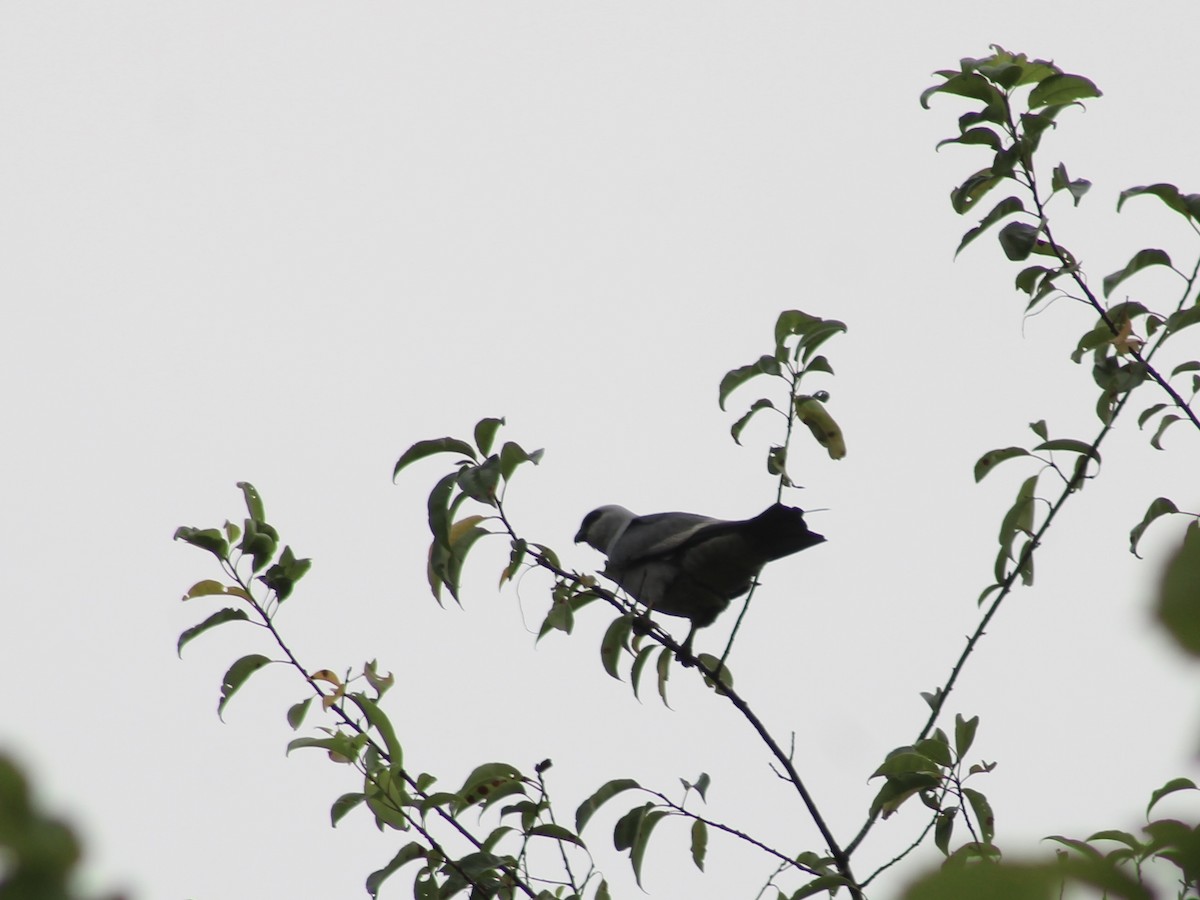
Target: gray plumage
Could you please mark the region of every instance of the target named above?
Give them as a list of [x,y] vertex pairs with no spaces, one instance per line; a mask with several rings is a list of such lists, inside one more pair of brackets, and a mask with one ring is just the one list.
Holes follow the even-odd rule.
[[583,541],[608,556],[605,574],[652,611],[690,619],[692,627],[683,646],[689,653],[694,630],[711,624],[733,599],[747,592],[766,563],[821,543],[826,538],[808,529],[800,509],[775,504],[753,519],[728,521],[689,513],[674,512],[640,516],[620,506],[604,506],[592,511],[584,519],[574,541]]

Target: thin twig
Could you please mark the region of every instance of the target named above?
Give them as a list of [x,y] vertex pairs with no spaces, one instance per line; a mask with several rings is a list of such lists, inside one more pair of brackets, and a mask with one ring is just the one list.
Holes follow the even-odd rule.
[[739,838],[748,843],[781,860],[785,866],[795,868],[814,876],[825,874],[800,863],[788,855],[765,844],[734,827],[728,826],[692,812],[660,792],[651,789],[641,788],[644,792],[656,797],[678,814],[703,823],[707,826]]
[[[234,566],[225,561],[228,573],[251,599],[250,604],[260,616],[277,644],[287,657],[290,664],[297,670],[318,696],[324,699],[328,696],[317,684],[286,643],[275,626],[272,619],[251,593],[250,585],[245,582]],[[380,746],[338,702],[329,707],[347,727],[365,738],[382,760],[391,761],[390,755],[385,747]],[[414,826],[446,860],[448,864],[469,884],[485,892],[489,889],[475,881],[467,872],[463,871],[449,855],[445,853],[419,824],[415,818],[400,810],[410,824]],[[484,845],[454,817],[439,806],[433,806],[434,811],[479,851]],[[503,866],[513,879],[513,884],[529,897],[534,899],[535,893],[520,877],[518,872],[509,866]],[[401,774],[405,782],[418,797],[427,798],[428,794],[419,787],[415,779],[404,769]]]
[[[784,752],[763,723],[739,694],[721,680],[717,671],[706,666],[693,654],[685,652],[681,646],[659,626],[651,620],[644,633],[671,651],[685,666],[697,668],[710,682],[716,692],[725,696],[750,724],[783,767],[825,842],[839,872],[848,881],[848,888],[854,900],[862,900],[862,895],[854,879],[848,856],[834,837],[791,760]],[[548,559],[541,552],[532,553],[535,563],[568,582],[578,582],[582,579],[578,574],[568,572]],[[623,606],[611,592],[597,586],[587,588],[625,614]],[[519,540],[501,505],[497,504],[497,515],[512,539]]]

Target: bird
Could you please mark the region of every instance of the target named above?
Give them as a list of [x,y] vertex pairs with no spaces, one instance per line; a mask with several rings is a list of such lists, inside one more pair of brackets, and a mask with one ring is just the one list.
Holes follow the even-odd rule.
[[657,612],[689,619],[692,625],[681,649],[690,656],[695,630],[711,625],[734,599],[748,592],[765,564],[824,542],[827,538],[807,528],[801,509],[776,503],[757,516],[744,520],[724,520],[685,512],[669,512],[640,516],[619,505],[604,505],[585,515],[574,543],[584,542],[607,556],[605,575],[648,608],[646,613]]

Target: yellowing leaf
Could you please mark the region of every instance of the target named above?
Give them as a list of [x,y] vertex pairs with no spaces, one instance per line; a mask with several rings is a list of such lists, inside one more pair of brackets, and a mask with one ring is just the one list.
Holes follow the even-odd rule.
[[226,593],[226,587],[218,581],[205,579],[194,584],[181,599],[185,601],[193,598],[204,596],[218,595]]
[[471,515],[460,520],[452,525],[449,532],[449,544],[453,547],[457,540],[486,518],[482,515]]
[[796,413],[800,420],[807,426],[814,437],[827,451],[831,459],[837,460],[846,457],[846,446],[843,433],[822,402],[813,397],[798,397],[796,401]]
[[1125,355],[1131,352],[1139,352],[1144,344],[1144,340],[1134,335],[1131,321],[1126,319],[1122,324],[1117,335],[1111,339],[1119,355]]

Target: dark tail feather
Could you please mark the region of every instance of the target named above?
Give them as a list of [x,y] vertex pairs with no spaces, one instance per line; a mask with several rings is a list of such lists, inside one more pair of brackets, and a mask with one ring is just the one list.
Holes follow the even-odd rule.
[[811,547],[827,540],[824,536],[810,530],[804,520],[802,510],[776,503],[754,518],[747,521],[747,535],[756,547],[761,550],[766,561],[778,559]]

